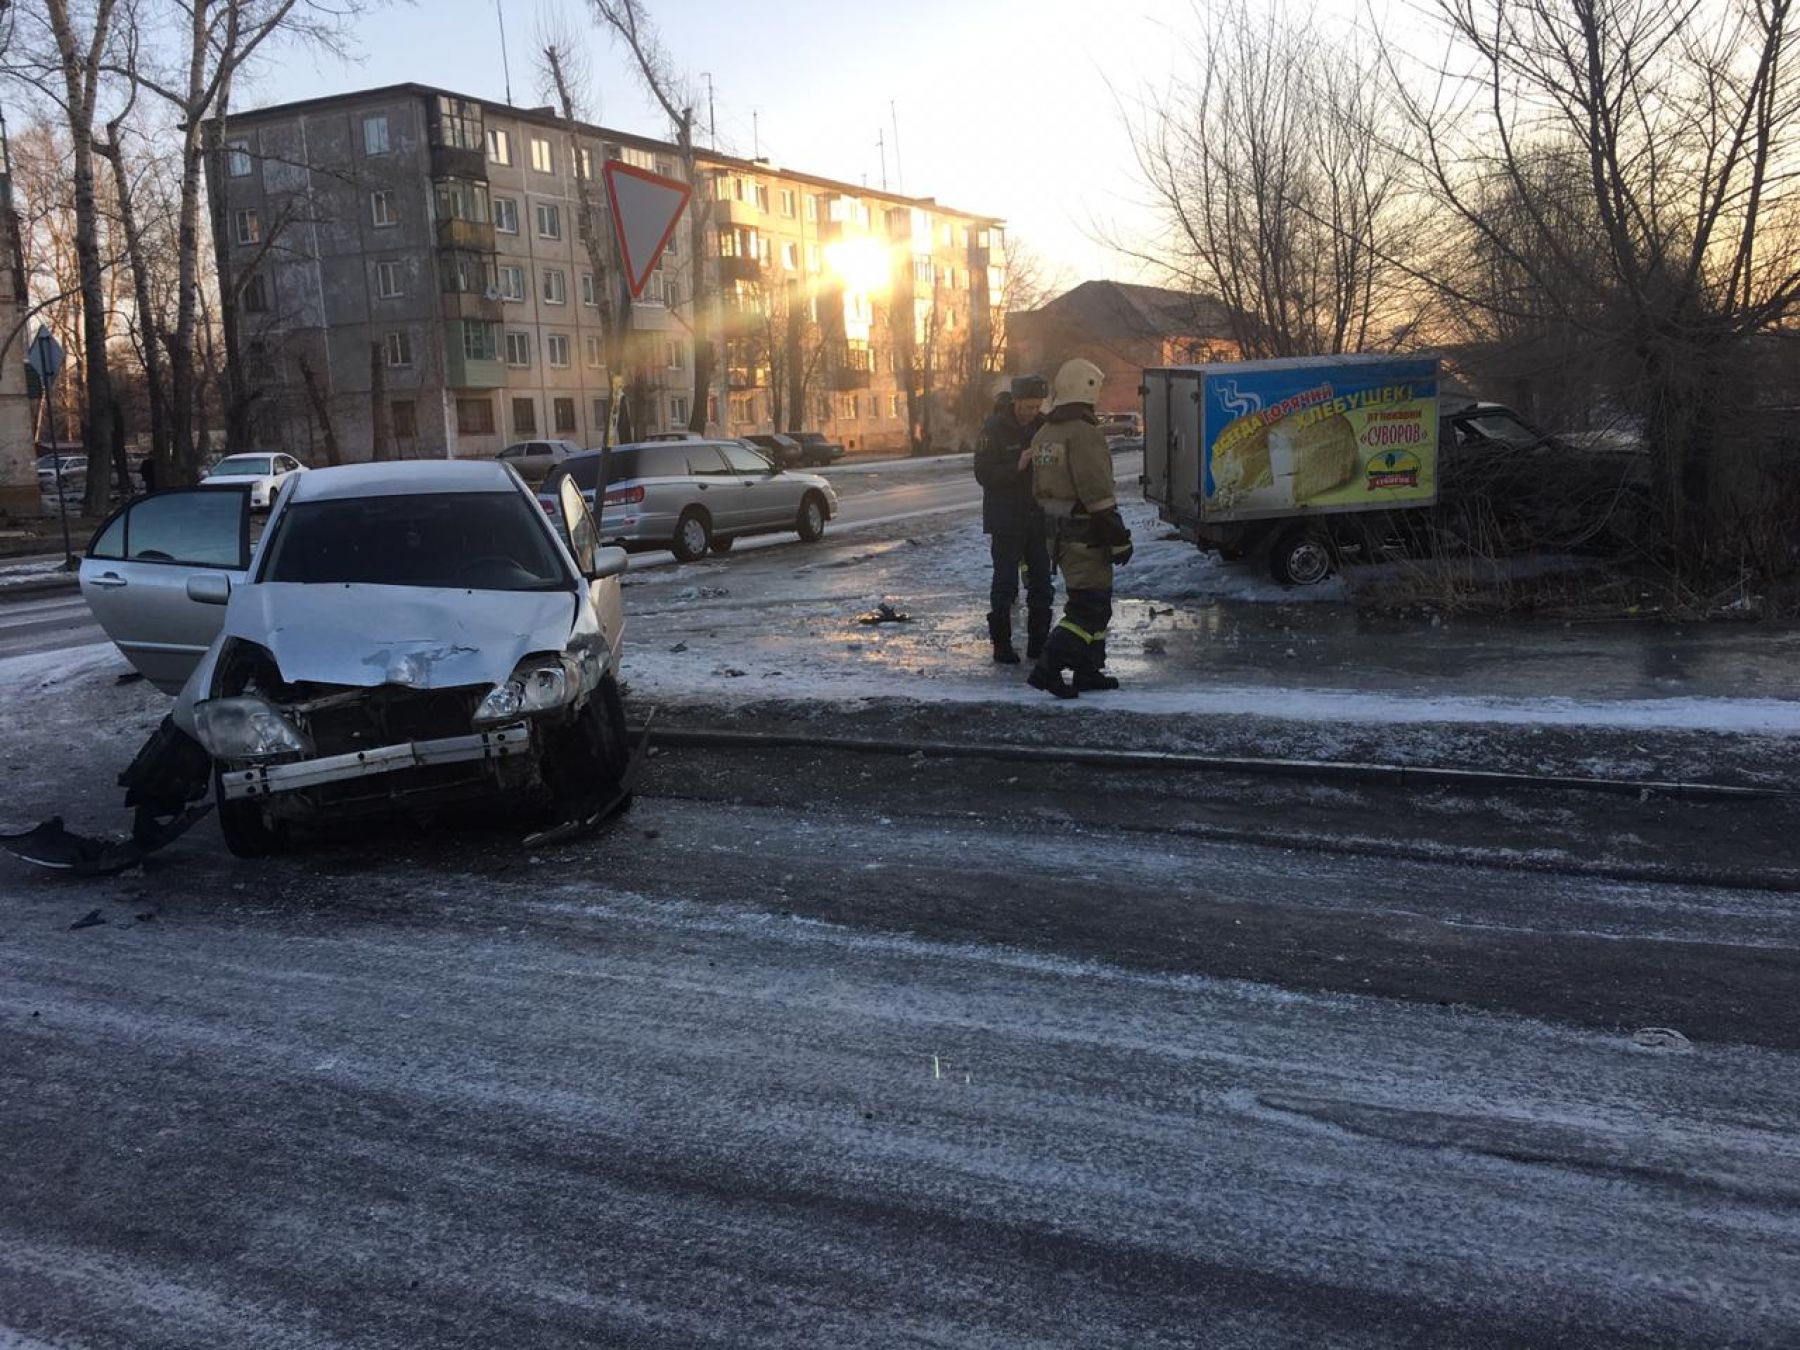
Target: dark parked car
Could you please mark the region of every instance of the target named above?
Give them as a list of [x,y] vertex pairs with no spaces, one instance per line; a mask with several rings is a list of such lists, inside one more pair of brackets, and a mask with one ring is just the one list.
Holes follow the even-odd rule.
[[809,467],[822,467],[828,465],[844,457],[845,449],[841,444],[827,441],[821,433],[814,431],[802,431],[790,434],[800,445],[803,455],[802,464]]
[[799,467],[807,463],[804,447],[793,436],[779,433],[749,435],[741,438],[754,446],[780,466],[786,468]]

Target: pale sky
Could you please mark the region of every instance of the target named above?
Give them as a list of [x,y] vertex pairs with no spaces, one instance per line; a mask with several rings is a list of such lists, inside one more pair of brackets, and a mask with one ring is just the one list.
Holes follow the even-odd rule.
[[[889,187],[1007,220],[1011,232],[1074,282],[1095,277],[1138,279],[1139,265],[1095,240],[1096,232],[1140,233],[1147,225],[1134,179],[1130,144],[1115,100],[1165,85],[1181,54],[1181,33],[1195,23],[1189,0],[899,0],[873,4],[818,0],[647,0],[668,47],[699,89],[701,71],[713,74],[719,149],[748,156],[757,148],[781,166],[880,187],[879,133],[886,136]],[[283,51],[236,100],[246,107],[411,80],[503,101],[496,0],[417,0],[359,21],[360,62],[348,66]],[[544,20],[566,14],[571,30],[591,39],[597,121],[642,134],[667,136],[666,119],[646,100],[619,51],[588,19],[586,0],[498,0],[506,15],[514,103],[542,103],[528,39]],[[889,101],[898,117],[898,157]]]

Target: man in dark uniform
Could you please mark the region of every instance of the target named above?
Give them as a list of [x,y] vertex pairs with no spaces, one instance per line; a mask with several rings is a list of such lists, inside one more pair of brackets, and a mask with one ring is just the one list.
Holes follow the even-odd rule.
[[1043,376],[1031,375],[1013,378],[1010,390],[998,396],[992,415],[984,423],[974,458],[974,472],[983,489],[983,528],[991,537],[992,576],[988,625],[995,663],[1018,664],[1021,658],[1012,645],[1012,610],[1018,596],[1021,566],[1027,573],[1027,654],[1034,660],[1041,655],[1053,617],[1054,594],[1044,515],[1033,497],[1030,443],[1043,422],[1041,407],[1050,390]]

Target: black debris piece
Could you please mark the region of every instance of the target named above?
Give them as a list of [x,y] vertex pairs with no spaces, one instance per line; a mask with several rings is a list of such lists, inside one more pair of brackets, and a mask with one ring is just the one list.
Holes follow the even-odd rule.
[[857,622],[864,625],[873,625],[895,623],[907,623],[913,621],[908,613],[896,610],[892,605],[883,602],[874,609],[858,616]]
[[68,926],[72,930],[77,930],[108,923],[99,908],[91,910]]

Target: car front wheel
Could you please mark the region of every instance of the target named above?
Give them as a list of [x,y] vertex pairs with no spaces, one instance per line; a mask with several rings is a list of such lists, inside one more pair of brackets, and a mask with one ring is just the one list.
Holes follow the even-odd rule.
[[284,825],[272,823],[260,803],[253,799],[228,801],[225,796],[221,773],[215,769],[214,788],[216,811],[224,841],[229,852],[239,858],[252,859],[266,857],[284,850],[288,841],[288,832]]
[[826,516],[824,503],[816,493],[809,493],[802,503],[796,527],[799,538],[804,542],[815,542],[823,536],[825,530]]
[[711,530],[707,519],[703,512],[691,508],[682,514],[678,521],[671,549],[677,559],[683,562],[697,561],[706,555],[711,545]]

